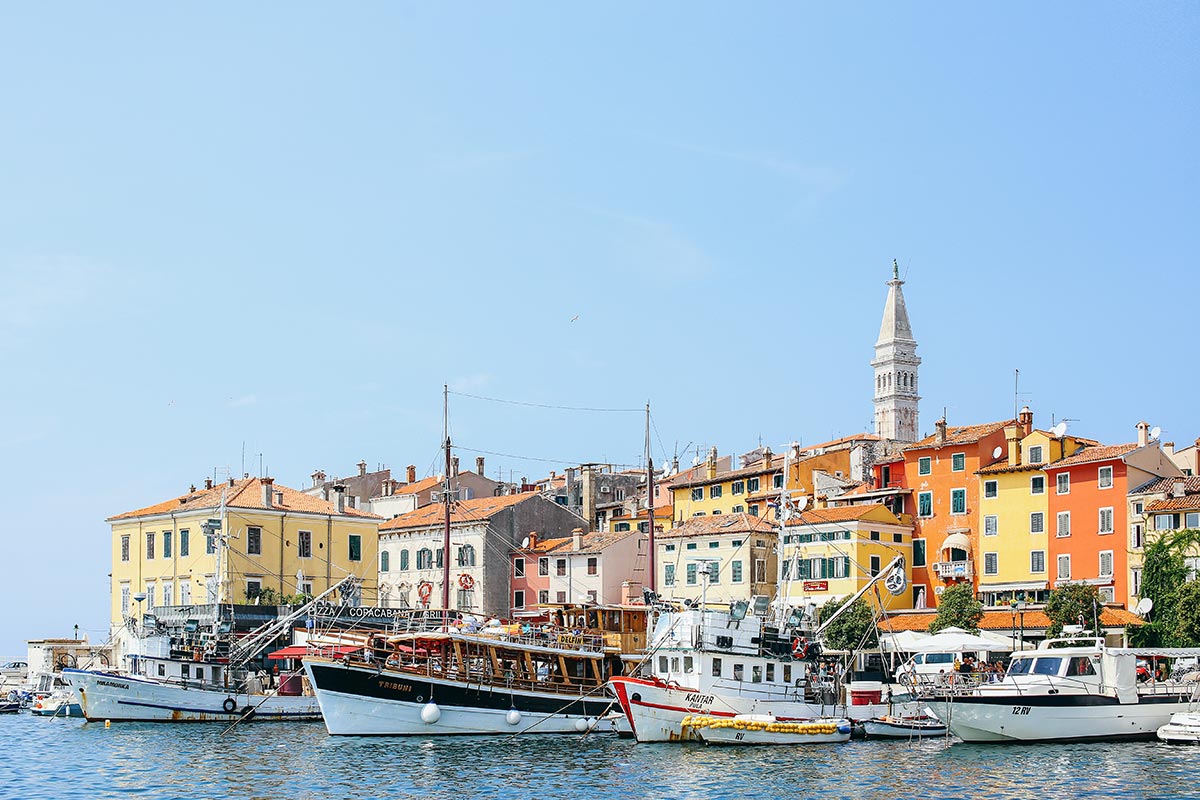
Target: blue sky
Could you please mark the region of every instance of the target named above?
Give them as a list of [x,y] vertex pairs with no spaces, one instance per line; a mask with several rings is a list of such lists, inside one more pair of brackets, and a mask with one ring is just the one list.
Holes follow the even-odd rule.
[[[0,30],[0,369],[0,464],[9,607],[37,609],[0,620],[0,653],[23,654],[25,637],[106,632],[110,514],[179,494],[217,467],[257,471],[258,452],[276,480],[299,487],[315,467],[346,475],[358,460],[430,471],[439,443],[441,387],[540,403],[637,408],[649,399],[665,451],[702,443],[726,452],[797,439],[811,442],[864,429],[871,418],[871,355],[893,257],[899,259],[921,357],[923,430],[947,407],[952,424],[996,420],[1011,414],[1014,367],[1040,422],[1070,416],[1077,432],[1113,442],[1131,440],[1142,417],[1183,443],[1200,436],[1194,371],[1179,363],[1198,286],[1200,14],[1192,3],[939,5],[657,4],[449,5],[355,4],[8,6]],[[454,398],[454,436],[463,446],[565,462],[489,458],[489,469],[533,476],[576,460],[636,461],[642,449],[641,417],[539,410]]]

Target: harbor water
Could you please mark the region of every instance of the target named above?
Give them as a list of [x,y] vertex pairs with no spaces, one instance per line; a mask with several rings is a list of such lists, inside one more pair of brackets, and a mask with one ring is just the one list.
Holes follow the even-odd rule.
[[0,716],[0,795],[4,798],[237,798],[522,798],[745,798],[996,798],[1060,797],[1083,798],[1200,798],[1200,749],[1145,743],[1010,746],[950,745],[944,740],[913,742],[854,741],[847,744],[783,748],[716,748],[699,745],[641,745],[609,735],[520,737],[512,740],[472,737],[412,738],[329,737],[321,723],[243,725],[227,732],[222,724],[89,724],[77,719],[48,720],[23,714]]

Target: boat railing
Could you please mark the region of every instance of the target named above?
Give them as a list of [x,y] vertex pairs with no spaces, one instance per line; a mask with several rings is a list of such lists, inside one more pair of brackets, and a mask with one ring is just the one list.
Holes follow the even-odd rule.
[[973,692],[982,685],[992,682],[993,675],[989,673],[957,672],[946,672],[948,673],[905,675],[911,684],[910,691],[917,696],[948,695],[968,694]]
[[461,682],[469,686],[473,685],[491,690],[516,690],[537,691],[569,695],[590,693],[605,683],[607,679],[602,674],[599,680],[588,669],[582,674],[564,676],[556,672],[533,678],[527,677],[518,664],[514,663],[497,672],[489,659],[475,657],[479,669],[469,668],[465,670],[452,663],[448,665],[439,655],[431,655],[425,658],[404,654],[394,654],[381,662],[376,658],[367,659],[363,653],[344,656],[345,664],[366,666],[381,670],[386,669],[408,674]]

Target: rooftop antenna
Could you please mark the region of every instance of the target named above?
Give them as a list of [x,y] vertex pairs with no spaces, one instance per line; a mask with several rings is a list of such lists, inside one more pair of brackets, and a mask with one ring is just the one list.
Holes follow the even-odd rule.
[[1065,434],[1068,428],[1067,420],[1059,421],[1052,429],[1052,432],[1056,438],[1062,438]]
[[1151,429],[1149,434],[1151,440],[1159,440],[1162,434],[1162,430],[1160,426],[1156,426]]

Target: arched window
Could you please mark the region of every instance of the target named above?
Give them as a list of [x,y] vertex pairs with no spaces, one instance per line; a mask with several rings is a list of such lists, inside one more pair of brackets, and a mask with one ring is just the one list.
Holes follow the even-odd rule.
[[384,550],[380,552],[380,572],[388,572],[390,564],[390,555],[388,551]]
[[432,568],[433,555],[431,550],[427,548],[423,548],[417,551],[416,562],[416,568],[419,570]]
[[400,551],[399,558],[400,570],[403,571],[408,570],[409,566],[409,551],[405,549]]
[[458,566],[462,567],[471,566],[475,566],[476,562],[475,550],[472,545],[462,545],[458,551]]

